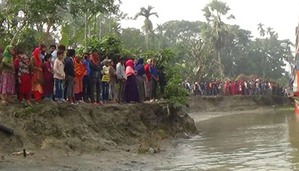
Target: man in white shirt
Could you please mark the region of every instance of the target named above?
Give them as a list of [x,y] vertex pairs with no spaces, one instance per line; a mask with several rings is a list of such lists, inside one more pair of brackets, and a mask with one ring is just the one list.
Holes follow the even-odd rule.
[[119,103],[122,103],[124,100],[125,85],[127,78],[126,74],[125,73],[125,59],[124,57],[120,57],[120,61],[118,63],[116,67],[116,74],[119,85],[119,90],[118,97]]

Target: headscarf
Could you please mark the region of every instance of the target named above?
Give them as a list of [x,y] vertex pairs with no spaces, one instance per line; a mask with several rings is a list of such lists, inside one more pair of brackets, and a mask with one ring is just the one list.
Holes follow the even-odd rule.
[[77,60],[74,60],[74,66],[75,76],[77,77],[81,77],[87,74],[86,66],[80,61],[78,63]]
[[6,46],[6,47],[3,54],[2,62],[6,62],[10,64],[14,63],[13,62],[13,58],[11,54],[10,55],[10,50],[12,47],[12,45],[10,45]]
[[135,67],[135,68],[137,75],[141,75],[141,76],[145,74],[144,65],[143,66],[144,60],[143,58],[139,58]]
[[90,60],[94,63],[93,64],[98,66],[100,64],[100,60],[99,59],[95,57],[91,54],[90,56]]
[[40,50],[40,48],[39,47],[35,48],[35,49],[32,54],[35,60],[35,65],[38,67],[42,66],[41,65]]
[[129,76],[135,74],[133,67],[133,65],[134,61],[132,60],[128,60],[126,63],[126,74],[125,72],[126,76]]

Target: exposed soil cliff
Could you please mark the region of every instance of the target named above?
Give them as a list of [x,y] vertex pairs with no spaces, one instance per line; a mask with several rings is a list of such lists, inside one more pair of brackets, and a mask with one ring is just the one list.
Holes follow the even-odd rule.
[[52,149],[66,151],[92,152],[99,151],[108,150],[118,145],[135,145],[139,152],[145,152],[150,147],[159,149],[159,140],[169,138],[184,138],[197,132],[193,119],[187,114],[175,109],[172,104],[165,102],[123,105],[113,104],[99,106],[95,106],[88,104],[81,104],[74,106],[67,104],[63,104],[59,105],[53,102],[49,101],[29,109],[25,109],[20,105],[0,106],[0,124],[4,125],[14,130],[14,135],[10,136],[0,131],[0,153],[9,153],[17,151],[24,148],[32,150],[48,150]]

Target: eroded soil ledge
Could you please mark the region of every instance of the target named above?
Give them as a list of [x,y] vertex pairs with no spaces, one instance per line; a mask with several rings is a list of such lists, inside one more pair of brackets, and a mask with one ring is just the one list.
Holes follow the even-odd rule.
[[0,153],[7,154],[24,149],[37,150],[50,150],[52,149],[66,151],[77,151],[85,153],[105,151],[119,145],[136,145],[137,152],[146,152],[150,146],[158,150],[161,139],[184,138],[196,134],[197,130],[193,120],[188,114],[176,109],[171,103],[163,102],[125,105],[111,104],[100,106],[96,106],[88,104],[81,104],[74,106],[67,104],[58,104],[48,101],[40,105],[36,106],[29,110],[25,109],[20,105],[0,106],[0,124],[4,125],[14,130],[14,135],[8,135],[0,131]]

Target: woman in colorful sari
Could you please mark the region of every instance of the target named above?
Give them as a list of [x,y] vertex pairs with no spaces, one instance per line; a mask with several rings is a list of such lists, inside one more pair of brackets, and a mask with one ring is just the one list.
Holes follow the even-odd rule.
[[14,76],[15,71],[13,63],[13,56],[16,53],[14,48],[10,45],[9,45],[5,48],[5,52],[4,50],[1,66],[1,70],[2,74],[1,73],[2,78],[0,92],[2,96],[2,104],[4,104],[4,105],[11,101],[11,95],[15,93],[15,74]]
[[134,103],[139,102],[139,97],[137,85],[137,82],[134,69],[133,70],[133,65],[134,61],[132,60],[128,60],[126,63],[126,73],[127,79],[125,87],[125,93],[124,98],[125,102],[130,103]]
[[41,54],[40,48],[36,48],[33,53],[33,56],[31,60],[33,68],[32,86],[32,90],[36,104],[40,104],[41,100],[43,96],[43,67],[42,63]]
[[81,57],[78,55],[77,54],[74,60],[74,67],[75,75],[74,86],[74,90],[75,100],[78,101],[82,101],[83,95],[83,75],[84,77],[87,73],[86,67],[84,63],[82,61]]

